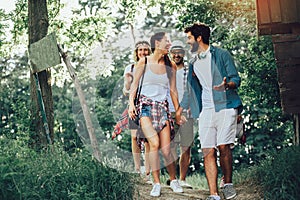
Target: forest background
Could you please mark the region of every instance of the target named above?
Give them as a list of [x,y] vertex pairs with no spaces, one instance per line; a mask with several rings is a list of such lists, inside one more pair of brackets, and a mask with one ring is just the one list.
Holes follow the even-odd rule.
[[[234,151],[234,168],[238,170],[257,165],[270,156],[270,152],[275,154],[293,145],[293,117],[282,112],[277,78],[276,65],[271,36],[257,36],[255,0],[217,0],[213,1],[205,0],[177,0],[143,1],[123,0],[117,1],[79,0],[76,7],[66,1],[47,0],[49,22],[48,33],[55,32],[58,42],[68,54],[79,78],[87,99],[101,151],[106,155],[105,162],[114,168],[119,168],[124,166],[118,157],[119,151],[123,152],[125,156],[130,156],[130,135],[125,133],[118,137],[115,141],[111,141],[111,132],[123,108],[124,97],[122,97],[121,88],[124,67],[133,62],[132,53],[135,42],[142,39],[147,41],[154,32],[161,30],[168,32],[173,40],[181,40],[185,42],[183,28],[195,22],[204,22],[212,28],[211,42],[230,51],[234,57],[242,82],[239,92],[244,105],[243,115],[247,140],[244,145],[237,141]],[[19,0],[14,3],[16,8],[8,12],[0,8],[0,128],[1,152],[7,151],[12,148],[11,141],[17,146],[15,153],[19,147],[33,149],[38,152],[46,146],[32,127],[32,108],[29,58],[27,53],[28,41],[28,0]],[[54,120],[52,124],[54,144],[67,154],[73,156],[83,151],[90,150],[90,143],[77,95],[74,88],[74,84],[64,64],[50,68],[51,78],[50,84],[52,91]],[[189,174],[203,172],[203,163],[199,149],[199,142],[196,137],[192,152],[192,158]]]

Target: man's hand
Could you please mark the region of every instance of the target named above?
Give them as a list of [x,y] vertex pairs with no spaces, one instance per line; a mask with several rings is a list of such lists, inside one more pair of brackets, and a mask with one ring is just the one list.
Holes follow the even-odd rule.
[[219,91],[223,91],[227,90],[229,86],[227,82],[226,77],[224,77],[223,82],[221,84],[214,86],[213,85],[213,89]]

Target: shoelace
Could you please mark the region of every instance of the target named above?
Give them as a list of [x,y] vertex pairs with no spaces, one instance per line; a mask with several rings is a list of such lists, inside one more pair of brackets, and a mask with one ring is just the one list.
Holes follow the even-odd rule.
[[232,186],[228,185],[225,187],[224,186],[223,192],[232,194],[233,193],[232,188]]
[[160,188],[160,185],[156,184],[155,183],[153,190],[155,192],[159,192]]

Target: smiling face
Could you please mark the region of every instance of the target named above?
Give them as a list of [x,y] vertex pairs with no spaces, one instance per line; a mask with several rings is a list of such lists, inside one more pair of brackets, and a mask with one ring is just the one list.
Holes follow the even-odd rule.
[[156,49],[160,49],[162,52],[162,54],[166,54],[168,53],[171,46],[171,43],[169,38],[167,34],[165,34],[160,41],[158,39],[156,42]]
[[183,64],[183,58],[185,53],[183,49],[175,49],[171,50],[171,53],[172,59],[176,64],[177,65],[181,64],[182,62]]
[[145,45],[140,45],[137,49],[137,57],[140,59],[150,54],[150,50],[148,45],[144,44]]
[[197,41],[196,42],[195,38],[190,31],[188,32],[187,33],[187,45],[188,43],[191,47],[191,52],[193,53],[198,51],[199,45]]

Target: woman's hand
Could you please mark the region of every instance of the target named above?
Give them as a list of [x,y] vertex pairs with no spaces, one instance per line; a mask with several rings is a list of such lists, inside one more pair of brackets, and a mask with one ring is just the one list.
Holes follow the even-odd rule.
[[132,103],[130,103],[128,110],[128,114],[131,119],[134,120],[136,116],[137,112],[135,105]]
[[182,115],[182,112],[183,108],[181,107],[179,107],[176,112],[175,116],[176,122],[178,125],[182,125],[183,124],[187,121],[186,117]]

